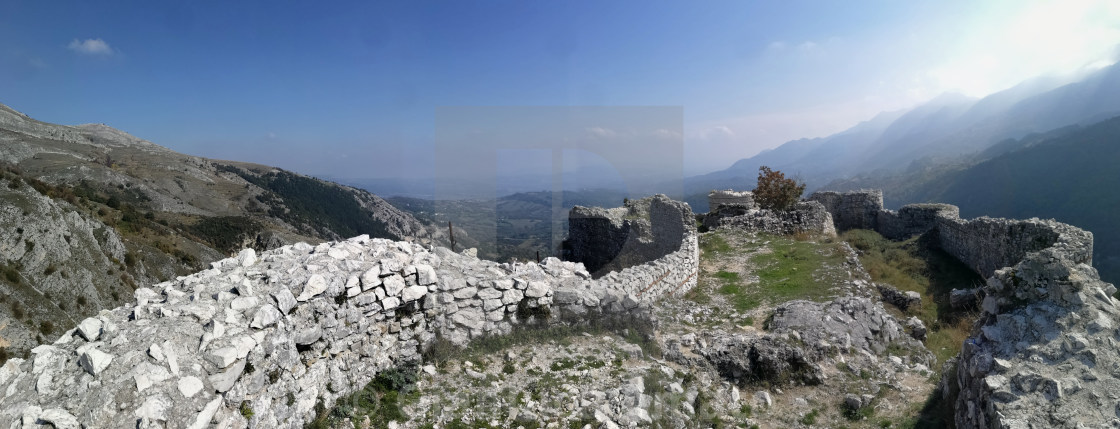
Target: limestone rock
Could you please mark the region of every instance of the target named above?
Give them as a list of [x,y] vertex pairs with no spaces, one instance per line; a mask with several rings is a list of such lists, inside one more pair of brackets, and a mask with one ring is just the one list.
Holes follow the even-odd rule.
[[83,369],[90,374],[96,376],[99,374],[109,366],[114,358],[112,355],[105,353],[93,348],[89,348],[80,356],[79,363]]
[[246,366],[246,360],[239,360],[227,369],[218,373],[210,375],[209,380],[210,383],[217,392],[223,393],[228,391],[232,388],[244,371]]
[[301,302],[306,301],[326,291],[328,287],[328,284],[325,278],[321,275],[313,273],[307,281],[302,292],[296,299],[296,300]]
[[100,338],[103,322],[96,318],[91,317],[83,320],[77,327],[77,332],[87,341],[92,342],[96,341]]
[[424,297],[427,294],[428,290],[425,286],[421,286],[412,286],[404,289],[401,296],[401,302],[412,302]]
[[200,391],[201,391],[204,386],[202,381],[196,377],[192,376],[185,376],[177,382],[177,388],[182,395],[187,398],[191,398]]

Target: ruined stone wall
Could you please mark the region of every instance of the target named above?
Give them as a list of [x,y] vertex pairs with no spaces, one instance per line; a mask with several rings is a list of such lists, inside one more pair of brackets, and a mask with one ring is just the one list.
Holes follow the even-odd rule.
[[[666,294],[685,293],[697,284],[698,246],[695,233],[685,231],[675,252],[594,280],[581,264],[549,258],[539,264],[499,264],[437,248],[429,251],[415,244],[362,237],[314,246],[300,243],[260,254],[247,249],[237,257],[216,262],[210,270],[137,290],[135,303],[103,312],[62,335],[56,343],[35,348],[30,359],[12,359],[0,368],[0,427],[51,423],[56,427],[245,427],[302,427],[313,418],[317,402],[329,407],[338,399],[363,387],[383,370],[421,359],[421,351],[439,337],[461,345],[481,336],[507,334],[520,324],[580,323],[593,317],[649,318],[649,304]],[[239,412],[243,403],[255,412],[248,420]],[[670,215],[654,214],[657,223],[674,218]]]
[[[950,372],[942,380],[943,393],[952,404],[957,428],[1013,428],[1046,427],[1060,428],[1109,427],[1118,423],[1115,392],[1120,391],[1120,379],[1113,369],[1120,365],[1120,348],[1116,347],[1116,333],[1120,323],[1120,300],[1115,299],[1116,287],[1102,281],[1091,265],[1093,237],[1091,233],[1053,220],[1014,220],[983,217],[969,220],[960,219],[955,205],[906,205],[897,212],[881,210],[874,229],[889,238],[900,239],[933,230],[942,249],[988,279],[980,291],[982,314]],[[825,193],[813,196],[851,226],[853,217],[867,219],[863,210],[871,205],[846,203],[849,194]],[[852,200],[867,202],[866,193],[862,192]]]
[[801,233],[808,233],[832,236],[836,234],[832,216],[821,203],[814,201],[800,201],[791,210],[785,211],[766,210],[757,208],[751,209],[743,206],[725,205],[714,209],[700,218],[703,226],[709,229],[724,228],[734,228],[750,231],[779,235],[791,235]]
[[687,203],[674,201],[663,195],[658,195],[642,199],[627,201],[623,207],[611,209],[575,206],[569,214],[569,235],[563,246],[562,259],[582,263],[595,277],[655,260],[677,251],[687,235],[694,233],[695,227],[691,209]]
[[832,216],[837,231],[844,231],[850,229],[877,229],[879,212],[883,210],[883,198],[881,190],[866,190],[860,191],[843,193],[833,192],[816,192],[809,196],[807,200],[820,202]]
[[818,192],[811,195],[808,200],[821,202],[831,214],[838,231],[856,228],[875,230],[889,239],[904,239],[934,230],[939,239],[939,247],[986,278],[999,268],[1013,265],[1030,253],[1053,246],[1061,236],[1076,237],[1081,248],[1076,252],[1078,262],[1091,262],[1092,234],[1063,223],[1036,219],[1016,220],[982,217],[969,220],[959,219],[959,207],[947,204],[913,204],[904,206],[896,212],[882,209],[882,191],[859,191],[847,193]]
[[740,206],[748,208],[757,208],[753,198],[753,193],[749,191],[736,191],[728,189],[729,190],[714,190],[708,193],[709,211],[716,211],[720,205],[733,206]]
[[955,217],[939,217],[936,226],[938,233],[940,247],[984,277],[989,277],[998,269],[1016,264],[1029,253],[1038,251],[1053,246],[1064,234],[1067,239],[1075,237],[1081,248],[1069,256],[1078,263],[1091,263],[1092,234],[1066,224],[1036,219],[1016,220],[982,217],[965,221]]
[[1116,327],[1120,325],[1120,302],[1113,298],[1117,288],[1101,280],[1088,262],[1091,245],[1091,234],[1063,224],[1041,221],[1044,225],[1032,225],[1028,228],[1047,227],[1058,234],[1052,245],[1039,251],[1028,253],[1013,265],[996,270],[983,288],[982,315],[958,357],[955,374],[947,381],[957,394],[954,399],[955,419],[958,428],[991,428],[1045,427],[1058,428],[1105,427],[1117,423],[1117,403],[1113,398],[1120,389],[1120,380],[1113,369],[1120,365],[1120,352],[1115,343]]
[[877,231],[885,237],[894,240],[906,239],[933,229],[937,226],[938,218],[948,218],[952,219],[959,218],[959,207],[947,204],[913,204],[902,207],[898,211],[884,210],[879,212],[877,222],[878,226]]

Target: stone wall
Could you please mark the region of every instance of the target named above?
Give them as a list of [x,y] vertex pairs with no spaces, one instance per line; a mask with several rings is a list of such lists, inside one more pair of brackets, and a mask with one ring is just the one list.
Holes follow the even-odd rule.
[[1120,352],[1116,346],[1116,327],[1120,325],[1120,302],[1113,298],[1117,288],[1100,280],[1095,269],[1088,265],[1086,231],[1059,224],[1050,226],[1059,233],[1052,246],[1028,254],[1014,265],[996,270],[983,288],[982,315],[959,355],[955,372],[942,382],[954,403],[956,425],[961,428],[984,427],[1012,428],[1043,427],[1060,428],[1113,427],[1117,421],[1116,392],[1120,391],[1120,379],[1114,370],[1120,363]]
[[989,277],[998,269],[1016,264],[1028,254],[1048,248],[1062,240],[1071,245],[1068,257],[1078,263],[1091,263],[1093,237],[1091,233],[1060,222],[1035,219],[1016,220],[982,217],[970,220],[964,220],[954,217],[939,217],[936,224],[940,247],[984,277]]
[[859,191],[850,193],[818,192],[811,195],[808,200],[821,202],[831,214],[838,231],[857,228],[874,230],[888,238],[898,240],[932,231],[936,233],[941,248],[985,278],[992,275],[999,268],[1013,265],[1030,253],[1050,247],[1061,239],[1070,240],[1077,250],[1073,252],[1078,262],[1091,263],[1092,234],[1064,223],[1036,219],[1020,220],[982,217],[969,220],[959,218],[959,207],[947,204],[913,204],[904,206],[896,212],[882,209],[882,191]]
[[758,208],[754,201],[752,192],[748,191],[736,191],[728,189],[729,190],[714,190],[708,193],[709,210],[713,212],[717,210],[720,205],[735,206],[741,206],[747,208]]
[[610,209],[576,206],[569,213],[569,235],[563,246],[562,259],[582,263],[595,277],[655,260],[678,250],[685,237],[696,230],[691,209],[688,204],[672,200],[664,195],[656,195],[645,199],[627,201],[623,207]]
[[[25,427],[49,423],[60,428],[95,427],[246,427],[301,427],[313,418],[316,403],[330,404],[361,388],[383,370],[421,359],[422,351],[440,337],[462,346],[477,337],[507,334],[520,324],[579,323],[593,317],[649,318],[649,304],[666,294],[683,294],[696,285],[698,246],[695,234],[685,230],[675,252],[594,280],[581,264],[549,258],[539,264],[499,264],[437,248],[429,251],[415,244],[362,237],[314,246],[301,243],[258,254],[250,250],[213,264],[212,269],[135,291],[135,303],[103,312],[62,335],[54,344],[38,346],[29,359],[12,359],[0,368],[0,426]],[[248,420],[239,412],[243,403],[254,412]]]
[[[1120,348],[1116,348],[1116,333],[1120,323],[1120,302],[1113,297],[1117,288],[1102,281],[1091,265],[1093,237],[1091,233],[1053,220],[1014,220],[983,217],[969,220],[960,219],[956,206],[924,204],[905,206],[896,212],[879,209],[873,229],[890,238],[901,239],[932,230],[941,248],[988,279],[980,291],[982,314],[956,360],[942,380],[943,395],[952,403],[957,428],[1017,428],[1040,427],[1068,428],[1116,426],[1119,407],[1115,399],[1120,383],[1114,368],[1120,366]],[[862,192],[853,194],[819,193],[809,198],[824,203],[835,218],[844,219],[846,229],[867,223],[875,194]]]
[[877,231],[885,237],[894,240],[903,240],[933,229],[937,226],[938,218],[948,218],[952,219],[959,218],[959,207],[947,204],[911,204],[901,208],[897,212],[892,210],[880,210],[877,219]]
[[790,211],[777,211],[734,205],[724,205],[716,208],[701,217],[701,224],[708,229],[725,228],[733,228],[779,235],[791,235],[801,233],[821,234],[832,236],[836,234],[832,216],[821,203],[814,201],[800,201]]
[[844,231],[850,229],[877,229],[879,213],[883,210],[883,198],[881,190],[865,190],[853,192],[842,193],[832,192],[817,192],[809,196],[807,200],[820,202],[832,216],[837,231]]

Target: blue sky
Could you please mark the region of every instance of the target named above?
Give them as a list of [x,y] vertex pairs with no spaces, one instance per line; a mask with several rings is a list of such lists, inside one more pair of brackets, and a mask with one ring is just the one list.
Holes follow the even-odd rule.
[[683,112],[683,160],[687,175],[711,171],[791,139],[832,134],[883,111],[909,107],[949,90],[979,97],[1041,73],[1067,73],[1086,66],[1111,62],[1120,36],[1120,6],[1111,1],[763,2],[532,1],[426,2],[114,2],[110,4],[8,0],[0,4],[0,102],[54,124],[104,123],[184,153],[276,165],[305,173],[338,177],[418,177],[432,174],[436,111],[440,106],[676,106]]

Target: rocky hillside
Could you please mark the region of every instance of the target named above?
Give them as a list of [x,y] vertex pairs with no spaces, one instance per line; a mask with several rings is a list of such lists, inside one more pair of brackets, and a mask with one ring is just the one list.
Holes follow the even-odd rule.
[[210,263],[245,247],[264,250],[299,241],[318,242],[363,234],[390,239],[440,240],[442,230],[429,234],[423,224],[368,192],[261,165],[211,160],[181,154],[104,125],[61,126],[35,120],[0,104],[0,250],[0,349],[4,355],[21,356],[37,344],[52,340],[64,326],[129,299],[137,285],[150,284],[198,271]]
[[[580,264],[549,258],[538,264],[501,264],[435,247],[361,237],[314,246],[299,243],[258,254],[250,248],[199,273],[137,290],[130,303],[83,320],[53,344],[36,347],[30,359],[13,359],[0,368],[0,391],[19,393],[0,397],[0,422],[107,427],[425,427],[717,427],[728,423],[772,427],[859,425],[876,408],[883,419],[906,416],[912,404],[931,390],[930,355],[908,329],[876,300],[852,249],[823,238],[809,242],[733,231],[726,238],[755,248],[750,254],[728,253],[744,271],[793,270],[813,279],[814,301],[780,302],[767,298],[751,309],[738,306],[717,284],[700,285],[696,278],[721,278],[719,273],[703,272],[697,235],[686,233],[675,253],[595,279]],[[794,261],[767,257],[787,245],[805,249],[808,254]],[[771,291],[786,287],[767,278],[755,286]]]

